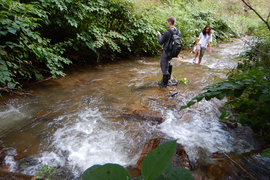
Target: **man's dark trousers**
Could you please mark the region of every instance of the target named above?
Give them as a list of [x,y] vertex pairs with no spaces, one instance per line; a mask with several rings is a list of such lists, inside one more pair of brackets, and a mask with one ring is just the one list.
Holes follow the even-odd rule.
[[162,53],[160,64],[163,76],[163,85],[166,86],[167,86],[169,78],[170,78],[169,67],[169,61],[170,59],[168,55],[164,50]]

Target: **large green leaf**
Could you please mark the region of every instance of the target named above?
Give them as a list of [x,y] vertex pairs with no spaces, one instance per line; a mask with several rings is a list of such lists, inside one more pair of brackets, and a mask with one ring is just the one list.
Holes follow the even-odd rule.
[[106,164],[102,166],[100,165],[95,165],[89,168],[83,173],[82,180],[131,180],[131,178],[129,174],[125,168],[117,164]]
[[270,148],[269,148],[267,149],[266,149],[261,153],[260,154],[261,156],[270,158]]
[[171,159],[173,156],[175,152],[176,146],[176,140],[172,141],[170,141],[163,144],[159,146],[155,149],[149,152],[142,164],[142,173],[146,178],[148,180],[154,180],[160,176],[160,175],[166,168],[169,164]]
[[101,167],[101,165],[95,165],[91,167],[84,171],[83,176],[82,174],[82,179],[84,180],[89,179],[89,178],[93,172],[94,171],[99,167]]
[[146,178],[142,175],[141,175],[137,177],[136,180],[146,180]]
[[193,177],[190,171],[182,167],[173,167],[169,172],[167,176],[167,179],[170,180],[193,180]]
[[163,173],[165,177],[169,180],[191,180],[193,179],[192,175],[190,171],[184,168],[180,167],[174,167],[172,163],[171,162]]
[[165,179],[164,175],[161,174],[158,178],[154,179],[157,180],[166,180],[166,177]]
[[163,173],[165,177],[166,176],[167,176],[174,167],[172,163],[169,163],[169,164],[166,169],[165,169]]

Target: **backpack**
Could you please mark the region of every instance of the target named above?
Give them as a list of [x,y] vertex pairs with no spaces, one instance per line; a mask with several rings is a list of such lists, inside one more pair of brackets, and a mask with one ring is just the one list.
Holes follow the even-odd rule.
[[168,48],[169,56],[170,58],[177,57],[181,50],[182,50],[182,46],[181,33],[178,29],[175,35],[172,29],[167,30],[170,32],[172,36],[171,37]]

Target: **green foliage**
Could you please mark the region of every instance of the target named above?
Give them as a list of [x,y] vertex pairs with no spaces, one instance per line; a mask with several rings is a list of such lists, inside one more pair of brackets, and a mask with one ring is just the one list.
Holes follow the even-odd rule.
[[54,167],[47,166],[41,165],[41,166],[38,172],[36,173],[38,174],[36,178],[35,176],[35,179],[44,179],[44,177],[47,177],[46,180],[50,180],[47,178],[52,178],[52,177],[56,172],[56,168]]
[[[169,162],[173,156],[175,152],[176,146],[176,140],[170,141],[163,144],[148,153],[148,154],[145,158],[142,165],[142,175],[136,178],[136,180],[192,180],[193,178],[191,172],[185,169],[186,168],[175,167]],[[85,180],[91,179],[110,180],[124,180],[131,179],[128,173],[122,166],[115,164],[106,164],[102,166],[100,165],[95,165],[87,169],[83,174],[82,179]]]
[[[238,114],[237,119],[232,116],[232,120],[236,120],[243,124],[248,124],[261,133],[261,135],[270,133],[270,122],[268,117],[270,116],[270,69],[262,67],[256,68],[254,68],[238,74],[230,78],[226,81],[224,81],[210,85],[203,89],[205,92],[201,93],[192,99],[186,106],[182,106],[181,109],[189,107],[197,102],[201,101],[203,98],[208,101],[214,97],[221,100],[226,96],[228,97],[228,101],[225,103],[225,107],[231,107],[233,112]],[[221,118],[225,118],[226,114],[222,112]]]
[[[210,25],[213,29],[214,43],[218,40],[226,39],[239,36],[239,31],[234,24],[233,20],[229,20],[227,15],[218,13],[215,8],[213,8],[211,3],[206,4],[202,4],[199,2],[188,2],[181,0],[176,0],[174,1],[167,1],[164,5],[155,6],[150,9],[146,8],[145,11],[141,11],[145,14],[142,15],[148,15],[149,22],[151,22],[154,29],[156,31],[158,30],[163,33],[167,28],[166,23],[166,19],[171,16],[173,16],[176,18],[176,22],[175,27],[179,29],[182,34],[183,46],[184,48],[191,47],[198,37],[200,33],[206,25]],[[217,4],[218,2],[213,3]]]
[[245,71],[251,68],[252,67],[259,67],[261,66],[270,67],[270,31],[264,35],[264,39],[259,37],[255,39],[254,37],[253,41],[248,45],[247,46],[246,51],[245,51],[239,55],[238,59],[243,62],[238,65],[238,69],[242,71]]
[[187,78],[181,78],[183,79],[177,79],[178,81],[184,83],[186,86],[189,81]]
[[[19,85],[15,78],[16,77],[35,78],[40,80],[43,78],[42,71],[51,73],[53,77],[60,75],[64,76],[65,75],[61,70],[63,67],[63,63],[70,65],[71,61],[60,56],[65,50],[64,46],[70,45],[70,42],[64,42],[51,45],[50,40],[42,37],[37,29],[42,21],[46,21],[47,17],[47,12],[43,10],[37,5],[20,3],[19,1],[5,0],[0,2],[0,61],[1,65],[0,78],[0,86],[4,87],[6,86],[10,89],[12,89]],[[46,70],[42,68],[46,66]]]
[[164,177],[166,177],[166,179],[171,180],[193,180],[193,177],[189,170],[186,169],[182,167],[174,167],[171,162],[163,173]]
[[64,76],[63,70],[64,65],[82,59],[87,63],[93,59],[100,61],[104,59],[113,59],[117,56],[126,56],[130,54],[156,54],[161,47],[158,43],[158,39],[156,33],[157,29],[164,32],[167,29],[166,24],[166,19],[170,16],[175,16],[177,20],[176,27],[182,31],[183,47],[192,46],[204,26],[210,24],[214,29],[214,34],[217,39],[227,38],[237,36],[236,30],[227,19],[227,17],[216,13],[212,8],[206,8],[196,1],[191,2],[179,0],[158,2],[154,1],[137,3],[126,0],[88,0],[84,1],[72,0],[20,0],[22,1],[2,0],[0,4],[0,88],[16,89],[20,89],[20,85],[17,79],[33,79],[42,80],[44,74],[50,74],[55,78],[59,75]]
[[[54,41],[60,41],[69,40],[73,42],[73,48],[76,50],[87,48],[96,54],[97,59],[104,58],[100,54],[104,53],[110,56],[114,56],[118,53],[123,53],[122,49],[139,53],[143,51],[149,51],[154,54],[157,50],[157,42],[147,18],[136,13],[132,12],[133,5],[128,1],[120,1],[116,0],[112,1],[106,0],[99,1],[99,0],[90,1],[90,0],[85,1],[71,0],[55,0],[51,1],[39,0],[38,3],[47,11],[52,13],[49,17],[50,23],[42,33]],[[64,30],[69,29],[69,32]]]
[[261,156],[270,158],[270,148],[266,149],[262,151],[264,152],[260,153]]
[[117,164],[106,164],[102,166],[100,165],[95,165],[87,169],[83,174],[82,179],[85,180],[124,180],[131,180],[131,178],[129,174],[124,167],[121,166]]
[[149,152],[147,156],[144,160],[142,164],[142,173],[147,180],[154,180],[160,176],[160,175],[166,168],[169,164],[174,154],[176,147],[176,140],[174,141],[170,141],[165,143],[161,146],[159,146],[155,149]]

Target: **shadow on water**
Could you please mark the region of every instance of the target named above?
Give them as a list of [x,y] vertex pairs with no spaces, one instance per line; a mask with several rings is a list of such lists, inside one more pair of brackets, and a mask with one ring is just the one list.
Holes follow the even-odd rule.
[[[94,164],[117,163],[124,166],[135,165],[146,141],[152,138],[159,137],[176,138],[183,145],[189,156],[194,172],[198,171],[213,179],[221,175],[214,172],[225,172],[234,179],[248,178],[248,176],[225,158],[221,158],[223,163],[217,163],[221,159],[213,159],[212,154],[225,152],[236,157],[244,153],[252,153],[239,162],[244,167],[251,168],[256,165],[263,172],[268,171],[264,167],[264,160],[269,163],[255,152],[261,148],[263,144],[248,127],[239,126],[235,129],[231,129],[224,124],[219,122],[220,109],[223,101],[214,100],[201,102],[188,109],[180,111],[181,106],[185,104],[205,86],[226,78],[226,73],[236,65],[235,54],[242,50],[243,44],[236,39],[234,43],[226,44],[220,44],[215,53],[205,55],[201,65],[192,64],[193,55],[184,50],[179,59],[173,59],[173,75],[180,79],[188,78],[190,82],[186,85],[181,83],[170,90],[159,89],[156,82],[160,81],[161,75],[159,64],[159,58],[143,58],[133,61],[126,61],[116,64],[94,68],[82,68],[75,72],[67,73],[66,77],[52,80],[36,85],[33,89],[38,98],[10,98],[5,106],[1,104],[0,117],[0,151],[5,153],[0,160],[0,165],[8,167],[9,171],[35,175],[41,164],[60,167],[65,169],[61,176],[73,179],[79,178],[83,171]],[[166,121],[158,126],[147,122],[139,120],[131,114],[136,110],[153,110],[159,112],[165,117]],[[226,163],[231,164],[229,170],[222,167]],[[259,171],[249,173],[259,176]]]

